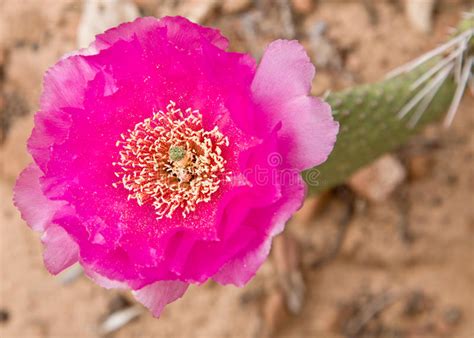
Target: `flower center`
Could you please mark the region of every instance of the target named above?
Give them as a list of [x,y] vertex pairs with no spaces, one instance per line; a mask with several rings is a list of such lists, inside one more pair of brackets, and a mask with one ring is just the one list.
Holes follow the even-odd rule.
[[156,211],[157,219],[165,217],[170,218],[176,210],[180,210],[184,218],[195,210],[198,203],[210,201],[211,197],[219,188],[222,181],[230,180],[230,174],[225,167],[226,161],[222,155],[222,149],[230,144],[228,138],[221,133],[216,125],[211,131],[204,130],[202,124],[202,116],[198,110],[186,109],[184,112],[171,100],[165,112],[161,111],[154,113],[152,118],[148,118],[136,124],[133,130],[128,130],[128,135],[122,134],[120,139],[116,144],[120,149],[120,161],[112,163],[121,169],[114,174],[121,180],[112,185],[117,188],[120,184],[129,191],[128,199],[136,199],[138,204],[152,203]]

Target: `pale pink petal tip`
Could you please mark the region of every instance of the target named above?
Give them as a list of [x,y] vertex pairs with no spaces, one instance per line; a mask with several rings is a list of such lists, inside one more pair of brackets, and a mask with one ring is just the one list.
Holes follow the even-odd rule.
[[151,311],[154,317],[159,317],[164,307],[168,304],[182,297],[189,285],[188,283],[177,281],[159,281],[144,287],[141,289],[133,292],[135,298]]
[[322,100],[309,96],[315,71],[314,67],[311,62],[302,45],[296,41],[278,40],[268,46],[259,65],[254,79],[252,83],[252,91],[256,101],[265,116],[267,128],[273,128],[277,123],[282,122],[281,139],[283,147],[283,154],[285,158],[292,167],[302,170],[310,168],[323,163],[327,158],[334,146],[339,127],[338,123],[333,119],[330,106]]
[[97,284],[107,289],[128,289],[128,287],[127,283],[110,279],[98,273],[86,264],[82,263],[85,275]]
[[72,265],[78,261],[78,245],[74,242],[66,231],[62,227],[54,225],[50,225],[43,234],[41,239],[44,246],[43,256],[45,265],[47,269],[50,273],[55,275]]
[[64,203],[60,201],[53,201],[44,196],[43,192],[42,192],[39,179],[42,175],[42,172],[36,164],[31,164],[26,168],[24,169],[18,178],[15,187],[14,186],[13,198],[15,206],[19,209],[22,217],[32,229],[39,232],[43,232],[48,224],[49,224],[54,214]]

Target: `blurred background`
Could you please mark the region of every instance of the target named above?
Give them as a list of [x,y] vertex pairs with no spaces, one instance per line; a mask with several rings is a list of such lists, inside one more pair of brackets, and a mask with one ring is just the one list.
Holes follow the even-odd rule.
[[474,338],[474,115],[474,96],[468,91],[452,126],[448,130],[433,124],[399,150],[385,156],[357,173],[344,185],[309,199],[288,225],[285,234],[275,240],[271,256],[253,280],[244,288],[223,287],[211,282],[191,289],[182,299],[168,306],[158,321],[126,293],[103,289],[90,282],[75,266],[55,278],[43,268],[40,239],[24,223],[11,203],[12,187],[18,174],[30,160],[25,148],[38,104],[43,72],[65,53],[88,45],[96,34],[111,26],[141,16],[183,15],[197,22],[219,28],[230,40],[232,50],[250,53],[258,59],[269,42],[278,38],[297,39],[302,42],[318,69],[312,92],[316,95],[382,79],[385,73],[445,41],[465,10],[474,4],[469,0],[92,0],[0,0],[0,318],[0,337],[317,337]]

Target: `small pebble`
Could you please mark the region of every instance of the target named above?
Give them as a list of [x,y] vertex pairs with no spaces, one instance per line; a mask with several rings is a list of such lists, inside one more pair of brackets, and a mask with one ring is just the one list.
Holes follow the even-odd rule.
[[110,300],[108,304],[108,308],[111,313],[121,310],[130,306],[132,306],[131,305],[130,301],[123,296],[119,294],[117,295],[116,295]]
[[113,313],[106,318],[102,323],[99,330],[101,334],[106,335],[118,330],[126,325],[131,321],[139,316],[143,311],[141,307],[137,306],[132,306],[134,307],[129,307],[119,311]]
[[293,10],[298,14],[305,15],[311,13],[313,8],[314,3],[313,0],[292,0],[291,3]]
[[456,325],[461,321],[462,317],[462,310],[457,307],[451,307],[444,312],[444,319],[448,325]]
[[418,154],[411,156],[408,160],[408,171],[410,180],[415,180],[423,178],[429,175],[433,167],[433,158],[426,154]]
[[395,156],[389,154],[383,156],[371,164],[357,171],[349,180],[349,185],[359,196],[363,197],[372,202],[380,202],[386,200],[390,195],[404,180],[406,176],[406,170]]
[[252,2],[251,0],[224,0],[222,3],[222,11],[229,14],[236,13],[244,10],[247,9]]
[[431,31],[432,27],[432,23],[433,13],[435,5],[435,0],[410,0],[405,2],[405,8],[407,17],[411,25],[417,30],[421,32],[427,33]]
[[452,186],[457,184],[459,180],[457,176],[452,174],[448,174],[446,182],[447,180],[448,185],[451,185]]
[[10,316],[9,312],[5,309],[0,309],[0,323],[5,323],[9,321],[10,317]]
[[405,305],[404,312],[405,316],[415,316],[420,314],[426,311],[429,307],[430,303],[425,294],[421,291],[413,291],[409,296]]

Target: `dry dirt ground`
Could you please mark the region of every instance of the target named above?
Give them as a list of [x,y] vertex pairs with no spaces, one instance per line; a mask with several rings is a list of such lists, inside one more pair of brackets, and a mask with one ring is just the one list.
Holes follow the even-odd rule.
[[[271,258],[246,288],[223,287],[213,283],[191,287],[185,297],[169,306],[158,321],[146,312],[111,335],[115,337],[384,337],[414,338],[443,337],[474,338],[474,127],[474,96],[466,94],[452,128],[431,127],[396,154],[405,164],[417,163],[413,177],[402,184],[386,202],[368,203],[343,186],[317,200],[319,211],[308,217],[315,205],[306,208],[288,226],[285,238],[280,238]],[[100,288],[82,276],[67,284],[63,278],[50,276],[43,266],[38,236],[28,229],[11,203],[12,186],[19,172],[30,160],[25,149],[25,142],[32,128],[33,113],[37,108],[43,72],[64,53],[76,48],[76,36],[83,3],[63,0],[0,0],[0,166],[0,337],[100,337],[99,326],[112,311],[127,306],[130,298],[127,294]],[[434,28],[431,34],[419,33],[410,26],[398,1],[318,1],[310,8],[300,7],[305,1],[292,1],[300,10],[294,10],[292,25],[280,24],[275,17],[283,1],[262,1],[246,4],[240,11],[224,10],[218,5],[211,8],[201,21],[220,28],[230,37],[235,50],[249,50],[256,56],[260,55],[266,42],[280,36],[293,36],[303,41],[314,61],[320,65],[314,85],[314,94],[383,78],[384,73],[442,42],[470,1],[439,1],[434,17]],[[160,15],[170,1],[137,0],[141,13]],[[316,25],[325,25],[326,52],[318,55],[318,45],[309,36]],[[330,253],[339,238],[340,247]],[[195,5],[207,1],[190,1]],[[290,258],[281,255],[290,251]]]

